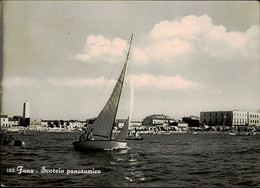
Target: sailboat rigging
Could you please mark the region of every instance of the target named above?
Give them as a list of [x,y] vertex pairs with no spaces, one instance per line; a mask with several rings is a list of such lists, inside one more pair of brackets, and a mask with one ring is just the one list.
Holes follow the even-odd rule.
[[95,139],[87,140],[81,140],[73,142],[73,145],[75,150],[82,150],[99,149],[106,150],[126,148],[127,144],[128,143],[120,141],[114,140],[112,140],[112,134],[117,113],[121,95],[124,83],[125,76],[128,62],[131,49],[132,39],[133,39],[133,35],[132,33],[130,40],[128,51],[126,57],[126,59],[122,69],[119,77],[111,95],[107,102],[92,125],[90,125],[90,130],[92,131],[91,133]]

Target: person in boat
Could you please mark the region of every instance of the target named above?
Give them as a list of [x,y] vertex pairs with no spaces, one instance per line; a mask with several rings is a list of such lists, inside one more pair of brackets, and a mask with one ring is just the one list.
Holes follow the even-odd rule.
[[92,127],[87,136],[87,140],[94,140],[92,130],[93,132],[93,128]]
[[82,141],[90,140],[94,140],[92,132],[93,130],[94,129],[89,126],[91,125],[87,125],[87,127],[84,133],[81,135],[79,140]]
[[140,137],[138,133],[136,127],[135,129],[135,133],[134,137],[137,138],[139,138]]
[[128,132],[127,135],[129,137],[133,134],[130,132]]

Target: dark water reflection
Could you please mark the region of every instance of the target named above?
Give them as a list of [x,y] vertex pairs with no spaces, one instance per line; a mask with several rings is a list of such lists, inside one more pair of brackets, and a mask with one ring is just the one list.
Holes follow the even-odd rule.
[[[142,135],[145,140],[137,141],[128,141],[130,149],[119,151],[91,152],[80,152],[73,149],[72,142],[80,136],[79,132],[68,133],[42,132],[30,132],[30,135],[24,136],[14,134],[15,138],[23,140],[27,145],[23,147],[13,147],[1,146],[1,182],[7,186],[26,186],[30,187],[49,186],[103,186],[155,186],[179,186],[183,187],[198,186],[260,186],[260,181],[259,177],[260,167],[259,163],[260,155],[260,135],[248,136],[234,136],[228,135],[203,133],[195,135],[190,134],[150,135]],[[88,170],[93,169],[101,171],[101,174],[66,174],[66,171],[71,169]],[[31,174],[13,172],[6,172],[7,168],[11,168],[16,169],[19,165],[27,169],[33,169],[35,172]],[[43,165],[47,169],[59,169],[64,170],[64,173],[39,173]]]

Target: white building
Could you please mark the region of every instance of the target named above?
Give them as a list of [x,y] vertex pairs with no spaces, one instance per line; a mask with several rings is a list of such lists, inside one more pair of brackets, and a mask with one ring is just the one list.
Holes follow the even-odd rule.
[[245,111],[234,110],[232,113],[233,113],[232,125],[248,125],[248,121],[247,112]]
[[131,130],[138,129],[138,130],[144,128],[142,126],[142,122],[138,121],[132,121],[131,120],[129,129]]
[[1,127],[8,127],[9,126],[9,122],[8,117],[7,115],[0,115],[0,119]]
[[260,126],[260,113],[256,112],[248,112],[247,117],[248,115],[248,123],[247,121],[248,125],[259,126]]
[[41,120],[41,126],[44,127],[48,127],[48,121],[46,120]]
[[260,113],[252,112],[248,112],[244,110],[235,110],[231,111],[204,111],[200,112],[200,123],[204,125],[215,126],[236,126],[240,125],[244,126],[249,125],[259,125],[259,123]]

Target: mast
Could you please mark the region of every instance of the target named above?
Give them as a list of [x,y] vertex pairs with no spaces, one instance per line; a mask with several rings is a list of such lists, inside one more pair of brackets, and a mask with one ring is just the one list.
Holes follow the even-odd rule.
[[111,139],[112,133],[114,126],[115,121],[118,108],[122,90],[128,61],[130,53],[131,45],[132,43],[133,35],[132,33],[130,40],[129,46],[127,54],[126,59],[121,72],[120,75],[111,95],[106,104],[94,122],[92,126],[93,130],[93,135],[95,136]]
[[[128,61],[131,47],[133,36],[133,35],[132,33],[130,40],[129,46],[126,58],[124,66],[122,70],[119,78],[118,81],[121,82],[122,86],[123,86],[124,81],[125,73],[127,66]],[[108,140],[111,140],[112,136],[112,134],[114,127],[114,122],[113,124],[109,138],[111,138]],[[118,100],[120,101],[122,91],[122,87],[119,94],[119,98]],[[117,115],[118,106],[120,105],[117,105],[116,109],[116,113]],[[116,117],[116,115],[115,115],[113,123],[114,121],[115,123]],[[121,81],[120,79],[121,77]]]

